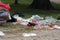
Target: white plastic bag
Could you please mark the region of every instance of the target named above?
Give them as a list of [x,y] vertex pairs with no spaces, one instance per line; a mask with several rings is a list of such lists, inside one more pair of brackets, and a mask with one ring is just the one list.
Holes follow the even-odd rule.
[[53,27],[56,29],[60,29],[60,26],[56,25]]
[[53,23],[54,25],[56,21],[57,20],[52,17],[53,16],[48,16],[46,17],[45,18],[45,19],[47,23],[48,24]]
[[42,19],[44,18],[37,15],[31,15],[33,16],[29,19],[38,20]]
[[36,36],[38,36],[34,33],[23,33],[22,35],[25,37]]
[[0,32],[0,36],[5,36],[5,35],[1,30]]

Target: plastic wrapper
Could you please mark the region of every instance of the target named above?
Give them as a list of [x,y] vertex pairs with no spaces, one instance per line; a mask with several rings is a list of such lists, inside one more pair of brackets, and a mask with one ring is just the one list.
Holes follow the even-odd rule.
[[56,19],[51,16],[48,16],[46,17],[45,18],[47,24],[53,23],[51,24],[55,24],[56,20]]

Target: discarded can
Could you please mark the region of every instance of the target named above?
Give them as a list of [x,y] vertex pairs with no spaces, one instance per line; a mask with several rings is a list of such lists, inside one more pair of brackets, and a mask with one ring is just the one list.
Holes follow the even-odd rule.
[[51,23],[47,25],[51,28],[53,28],[54,25]]
[[28,27],[32,26],[30,25],[32,24],[27,24]]

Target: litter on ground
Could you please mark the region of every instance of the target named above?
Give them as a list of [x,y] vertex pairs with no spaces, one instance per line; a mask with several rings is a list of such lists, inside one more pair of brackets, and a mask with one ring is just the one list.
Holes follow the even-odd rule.
[[22,36],[26,37],[37,36],[37,34],[33,33],[23,33]]
[[[17,20],[18,21],[13,22],[13,24],[19,24],[24,25],[29,27],[38,29],[43,27],[47,26],[47,28],[53,28],[54,29],[57,22],[58,24],[60,23],[56,21],[59,21],[51,16],[47,16],[44,18],[38,15],[32,15],[32,17],[26,19],[18,15],[20,14],[17,14],[16,16],[16,14],[12,16],[13,18]],[[57,27],[57,29],[58,29],[58,28]]]
[[1,30],[0,32],[0,36],[5,36],[5,35]]

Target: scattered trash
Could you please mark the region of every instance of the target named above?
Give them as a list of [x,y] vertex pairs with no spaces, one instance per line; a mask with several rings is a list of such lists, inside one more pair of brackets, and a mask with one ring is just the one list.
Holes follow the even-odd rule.
[[[28,26],[29,28],[38,29],[43,27],[48,28],[49,28],[53,29],[54,25],[58,23],[59,24],[60,23],[59,19],[57,22],[57,19],[56,19],[51,16],[44,17],[46,18],[44,19],[45,18],[38,16],[40,15],[32,15],[32,17],[25,19],[26,18],[21,18],[25,15],[18,13],[14,14],[12,17],[13,19],[12,20],[16,21],[12,23],[15,24],[19,24]],[[57,28],[59,28],[58,26]],[[55,26],[55,28],[56,28],[56,27]]]
[[5,35],[1,30],[0,32],[0,36],[5,36]]
[[56,29],[60,29],[60,26],[56,25],[53,27]]
[[27,37],[33,36],[37,36],[37,34],[33,33],[23,33],[22,36]]
[[23,25],[27,25],[29,23],[26,21],[21,21],[20,24]]
[[45,25],[41,24],[37,23],[39,24],[35,25],[33,29],[40,29]]
[[17,20],[22,20],[22,17],[19,17],[19,15],[14,15],[13,18],[15,18]]
[[24,17],[24,14],[21,12],[16,12],[11,16],[18,15],[20,17]]
[[41,17],[38,15],[31,15],[33,16],[29,19],[38,20],[43,19],[43,17]]
[[47,25],[51,28],[53,28],[54,25],[51,23]]
[[56,20],[57,19],[54,19],[51,15],[50,17],[48,16],[46,17],[45,18],[45,19],[47,23],[48,24],[53,23],[51,24],[55,24]]

